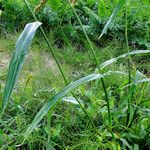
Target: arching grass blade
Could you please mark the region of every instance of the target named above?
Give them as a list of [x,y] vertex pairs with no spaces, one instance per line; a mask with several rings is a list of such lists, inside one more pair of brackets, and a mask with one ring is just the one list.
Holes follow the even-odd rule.
[[132,51],[128,53],[123,54],[115,58],[113,58],[109,60],[106,61],[100,65],[100,69],[102,70],[103,69],[109,65],[113,63],[119,61],[117,60],[123,58],[128,57],[128,55],[142,54],[149,53],[150,53],[150,50],[135,50],[133,51]]
[[122,72],[118,71],[115,71],[111,72],[107,72],[107,73],[102,75],[100,74],[91,74],[80,79],[74,82],[73,82],[67,86],[61,91],[53,97],[52,98],[51,100],[46,103],[45,104],[37,114],[32,122],[28,127],[25,133],[24,134],[24,139],[27,139],[28,137],[35,128],[37,125],[43,118],[54,105],[62,98],[67,94],[73,90],[74,89],[81,85],[94,80],[100,79],[106,76],[108,76],[114,73],[119,74],[125,74]]
[[49,102],[45,103],[45,104],[35,117],[33,121],[29,126],[26,131],[24,135],[24,137],[26,140],[28,136],[29,136],[36,126],[42,119],[47,113],[60,99],[71,91],[75,88],[82,84],[86,83],[93,80],[99,79],[103,77],[103,75],[99,74],[93,74],[89,75],[78,80],[70,84],[66,87],[60,92],[53,97]]

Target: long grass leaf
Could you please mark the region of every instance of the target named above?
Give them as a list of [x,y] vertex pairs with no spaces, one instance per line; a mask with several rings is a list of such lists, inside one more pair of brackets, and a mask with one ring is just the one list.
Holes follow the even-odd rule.
[[30,46],[36,30],[41,24],[40,22],[34,22],[26,25],[22,33],[18,39],[16,43],[14,52],[10,62],[9,67],[8,73],[7,80],[4,92],[4,97],[2,107],[2,111],[3,113],[7,105],[13,89],[16,81],[19,75],[19,73],[22,68],[22,67],[24,60],[25,56],[28,52],[28,50]]
[[[99,61],[93,46],[92,47],[92,43],[88,35],[87,34],[87,33],[84,27],[83,26],[83,25],[75,9],[69,0],[67,1],[69,2],[72,9],[81,27],[81,29],[82,29],[86,39],[88,43],[90,49],[92,53],[95,60],[96,64],[98,67],[99,73],[101,73],[100,70],[99,65]],[[108,119],[109,117],[109,126],[111,127],[112,124],[111,121],[112,120],[111,117],[110,107],[108,95],[105,83],[102,77],[101,80],[101,81],[105,95],[105,99],[107,103],[108,117],[109,115]]]
[[102,74],[91,74],[78,80],[74,82],[73,82],[67,86],[61,91],[53,97],[52,98],[52,99],[44,104],[44,105],[35,117],[31,124],[28,127],[25,133],[24,134],[24,139],[27,139],[28,137],[37,125],[48,112],[58,101],[71,91],[76,88],[82,84],[84,84],[91,81],[103,78],[103,77],[108,76],[114,73],[116,74],[120,74],[127,75],[123,72],[117,71],[110,72],[112,71],[110,71],[105,74],[101,75]]
[[144,79],[136,81],[136,84],[140,83],[149,82],[150,82],[150,78],[145,78],[147,79]]
[[108,28],[111,26],[114,20],[118,14],[121,10],[125,3],[125,0],[119,0],[118,4],[117,5],[113,11],[109,19],[103,29],[101,34],[98,39],[99,39],[106,33],[107,33]]
[[[77,101],[74,97],[65,97],[61,100],[64,102],[66,102],[74,104],[79,105]],[[83,103],[83,101],[79,99],[81,103],[82,105]]]
[[24,137],[26,140],[28,136],[29,136],[36,126],[42,119],[47,113],[54,105],[55,104],[64,96],[70,92],[72,90],[80,85],[88,82],[94,80],[99,79],[103,77],[103,75],[99,74],[93,74],[89,75],[78,80],[70,84],[66,87],[60,92],[53,97],[49,102],[45,103],[45,104],[38,113],[35,117],[33,121],[28,127],[24,135]]
[[135,81],[137,82],[133,82],[123,87],[124,89],[128,87],[133,85],[137,85],[141,83],[147,83],[148,82],[149,83],[150,82],[150,78],[144,78],[146,79],[142,79]]
[[109,60],[106,61],[100,65],[100,69],[102,70],[103,69],[109,65],[113,63],[118,61],[118,59],[124,58],[128,56],[129,55],[141,54],[150,53],[150,50],[136,50],[132,51],[128,53],[123,54],[115,58],[113,58]]

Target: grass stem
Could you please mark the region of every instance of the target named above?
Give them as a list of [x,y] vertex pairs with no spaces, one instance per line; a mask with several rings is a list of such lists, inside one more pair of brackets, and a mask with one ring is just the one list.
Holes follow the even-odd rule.
[[[80,19],[77,13],[76,12],[75,8],[74,7],[69,0],[68,0],[73,11],[83,31],[87,41],[89,45],[91,51],[94,57],[96,64],[98,68],[99,73],[101,73],[100,66],[98,59],[98,57],[96,55],[95,51],[89,38],[86,32]],[[107,104],[108,117],[109,125],[108,127],[113,139],[115,143],[116,149],[118,149],[115,137],[112,131],[112,118],[110,108],[109,100],[107,91],[105,83],[103,78],[101,78],[101,81],[105,95],[105,100]]]
[[[126,20],[128,20],[127,5],[127,0],[125,2],[125,37],[126,47],[128,54],[128,63],[127,61],[128,65],[128,79],[129,77],[128,81],[129,86],[130,84],[131,82],[131,73],[130,58],[130,54],[129,56],[130,51],[129,47],[128,32],[128,21]],[[128,102],[128,107],[127,114],[126,125],[127,127],[129,122],[130,118],[129,120],[130,116],[131,102],[131,98],[129,95]],[[130,90],[130,85],[129,88],[128,89],[128,93]]]
[[[92,53],[95,60],[95,62],[98,68],[99,72],[100,73],[101,73],[100,69],[100,65],[98,60],[98,56],[97,58],[95,51],[89,38],[86,32],[80,19],[77,13],[76,12],[75,8],[74,7],[71,3],[69,0],[69,2],[71,7],[80,25],[83,31],[85,36],[90,48]],[[105,79],[101,78],[101,82],[104,90],[106,103],[107,103],[108,114],[109,120],[109,127],[112,128],[112,119],[110,110],[110,106],[109,102],[108,95],[104,80]]]

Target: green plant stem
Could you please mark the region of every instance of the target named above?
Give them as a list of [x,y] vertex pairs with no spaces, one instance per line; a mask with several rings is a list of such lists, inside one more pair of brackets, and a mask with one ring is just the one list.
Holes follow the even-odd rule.
[[[128,28],[127,15],[127,0],[126,0],[125,5],[125,35],[126,47],[128,54],[130,53],[129,46],[128,33]],[[130,60],[130,55],[128,55],[128,68],[129,76],[128,74],[129,78],[129,81],[128,81],[130,85],[131,81],[131,73]]]
[[[68,84],[68,82],[61,67],[59,62],[55,54],[52,46],[50,42],[49,42],[47,37],[44,31],[40,25],[40,30],[43,36],[50,51],[58,67],[64,81],[67,86]],[[89,116],[85,109],[82,105],[81,103],[75,95],[75,94],[71,92],[71,93],[73,96],[77,101],[83,111],[87,117],[93,128],[95,132],[99,135],[99,134],[93,122]],[[32,15],[32,16],[36,22],[37,21],[38,21],[35,15],[31,9],[27,1],[28,0],[23,0],[29,10]]]
[[[76,12],[75,8],[71,5],[70,0],[69,2],[74,13],[83,31],[85,36],[90,48],[95,60],[96,64],[98,67],[99,73],[101,73],[100,68],[99,62],[94,49],[90,40],[85,30],[79,17],[78,18],[78,14]],[[104,90],[106,103],[107,103],[108,114],[109,120],[109,127],[112,128],[112,119],[110,110],[110,106],[109,102],[108,95],[106,88],[105,83],[103,78],[101,78],[101,82]]]
[[[126,48],[129,55],[130,52],[129,48],[128,33],[128,28],[127,15],[128,15],[127,12],[127,0],[125,2],[125,34]],[[130,116],[131,102],[131,97],[129,97],[128,100],[128,105],[127,116],[126,125],[127,127],[129,122],[130,118],[129,120]],[[128,76],[129,80],[128,83],[130,86],[131,80],[131,70],[130,61],[130,57],[128,54],[128,74],[129,72]],[[130,91],[130,87],[129,85],[128,92]]]

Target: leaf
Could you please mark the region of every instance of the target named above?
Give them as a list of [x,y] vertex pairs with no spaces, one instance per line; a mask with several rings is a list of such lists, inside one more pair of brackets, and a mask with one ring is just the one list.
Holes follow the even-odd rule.
[[67,86],[61,91],[53,97],[52,98],[51,100],[45,103],[45,104],[37,114],[32,122],[28,127],[25,133],[24,134],[24,139],[27,139],[28,137],[37,125],[43,118],[54,105],[63,97],[71,91],[76,88],[82,84],[86,83],[90,81],[96,80],[104,77],[105,76],[111,75],[111,73],[121,73],[122,75],[122,72],[117,72],[117,71],[115,72],[109,72],[105,74],[101,75],[102,74],[91,74],[76,81],[72,83]]
[[134,144],[134,146],[133,150],[139,150],[139,145],[138,144]]
[[102,31],[102,32],[98,39],[100,39],[103,35],[104,34],[108,31],[107,30],[112,24],[114,20],[124,5],[125,4],[125,0],[119,0],[118,4],[117,5],[113,11],[110,17]]
[[119,139],[131,150],[132,150],[131,146],[129,144],[126,140],[127,139],[121,138]]
[[[74,104],[78,105],[79,104],[75,98],[73,97],[64,97],[62,100],[62,101]],[[83,104],[83,102],[84,101],[80,100],[80,103]]]
[[102,70],[103,69],[107,66],[113,63],[118,61],[118,59],[127,57],[129,55],[139,54],[150,53],[150,50],[134,50],[134,51],[127,53],[121,55],[115,58],[113,58],[111,59],[106,61],[100,65],[100,69]]
[[6,108],[7,105],[13,89],[20,72],[22,68],[23,63],[25,58],[25,56],[28,52],[28,50],[30,46],[36,30],[41,24],[40,22],[34,22],[26,25],[22,33],[18,39],[16,43],[15,49],[9,65],[8,76],[7,75],[7,80],[4,92],[4,97],[2,107],[2,114]]
[[90,75],[89,75],[78,80],[70,84],[66,87],[60,92],[54,96],[51,100],[52,101],[50,101],[46,103],[45,104],[38,113],[35,117],[33,121],[28,127],[25,133],[24,132],[24,137],[26,140],[28,136],[29,136],[36,126],[42,119],[47,113],[50,109],[51,108],[57,103],[59,99],[60,99],[67,94],[72,90],[80,85],[88,82],[94,80],[99,79],[103,77],[103,75],[99,74],[92,74]]
[[150,82],[150,78],[144,78],[146,79],[139,80],[135,83],[137,84],[138,83]]

